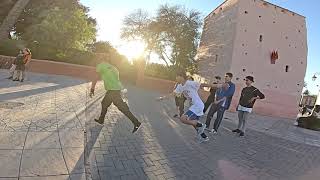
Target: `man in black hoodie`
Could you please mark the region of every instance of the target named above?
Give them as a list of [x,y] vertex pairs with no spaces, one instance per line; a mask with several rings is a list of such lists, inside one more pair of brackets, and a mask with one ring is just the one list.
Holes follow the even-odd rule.
[[[213,103],[215,99],[215,96],[217,88],[210,88],[210,94],[207,99],[205,103],[204,104],[204,108],[203,113],[207,113],[206,112],[210,105],[216,105],[214,104]],[[213,84],[219,84],[221,80],[221,77],[219,76],[215,76],[215,82],[214,80]]]
[[253,81],[254,83],[254,78],[251,76],[247,76],[245,80],[246,86],[247,87],[243,88],[241,94],[238,107],[237,109],[238,111],[238,117],[239,119],[238,128],[232,131],[233,132],[239,133],[239,136],[244,136],[245,131],[246,127],[246,121],[248,117],[249,113],[251,113],[255,102],[258,99],[264,99],[265,97],[256,87],[252,86]]

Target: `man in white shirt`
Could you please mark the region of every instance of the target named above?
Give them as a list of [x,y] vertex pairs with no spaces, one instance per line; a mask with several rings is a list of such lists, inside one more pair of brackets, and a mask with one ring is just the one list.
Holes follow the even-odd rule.
[[192,125],[197,131],[198,139],[199,137],[200,142],[208,141],[209,139],[205,133],[204,132],[206,125],[203,123],[199,122],[200,117],[203,115],[204,104],[199,95],[198,92],[199,89],[205,87],[214,87],[212,88],[222,87],[222,84],[202,84],[198,82],[194,81],[187,80],[187,77],[185,73],[178,73],[176,77],[177,82],[182,84],[183,93],[186,98],[190,100],[191,104],[188,110],[185,114],[180,117],[181,122],[188,125]]
[[[176,82],[182,85],[182,90],[184,97],[188,99],[191,102],[188,111],[181,116],[180,119],[181,122],[188,125],[192,125],[197,131],[197,136],[200,142],[204,142],[210,140],[204,132],[206,126],[205,124],[200,122],[199,120],[200,118],[203,114],[204,104],[201,99],[198,93],[198,90],[203,87],[222,87],[222,85],[220,84],[201,84],[201,83],[189,80],[188,79],[185,73],[178,73],[176,77]],[[161,100],[166,97],[162,97],[158,99]]]

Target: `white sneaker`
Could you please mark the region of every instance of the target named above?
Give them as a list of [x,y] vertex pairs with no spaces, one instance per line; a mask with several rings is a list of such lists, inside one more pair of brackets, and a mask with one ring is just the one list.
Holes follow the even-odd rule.
[[215,129],[210,130],[210,133],[215,134],[217,134],[217,130],[216,132]]
[[209,137],[204,138],[200,137],[198,140],[199,143],[201,143],[209,141]]
[[203,133],[206,127],[206,125],[202,123],[201,122],[202,126],[197,128],[197,134],[199,135]]

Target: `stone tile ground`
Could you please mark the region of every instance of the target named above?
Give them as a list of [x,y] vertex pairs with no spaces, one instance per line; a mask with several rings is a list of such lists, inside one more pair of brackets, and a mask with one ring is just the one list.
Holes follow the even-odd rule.
[[[91,121],[98,116],[100,109],[99,99],[104,94],[100,83],[96,96],[92,100],[87,97],[89,84],[83,81],[61,76],[28,73],[27,82],[21,83],[0,79],[0,179],[25,179],[30,180],[55,179],[103,179],[205,179],[232,180],[236,179],[251,180],[295,179],[318,180],[320,176],[320,162],[319,133],[294,127],[292,120],[270,118],[255,115],[250,117],[249,128],[246,137],[240,138],[229,131],[235,127],[236,115],[228,112],[218,135],[210,135],[210,141],[199,145],[195,139],[195,131],[191,128],[182,124],[176,119],[172,118],[174,103],[170,101],[160,103],[154,100],[160,94],[128,85],[128,96],[130,108],[139,118],[143,123],[143,127],[137,134],[131,135],[132,126],[129,120],[120,113],[114,106],[110,107],[104,126],[100,126]],[[6,71],[0,71],[0,77],[6,77]]]
[[[128,94],[130,107],[144,124],[140,132],[134,135],[130,133],[132,127],[129,120],[125,117],[114,107],[110,108],[103,127],[89,121],[86,127],[91,134],[89,139],[93,145],[92,151],[94,155],[91,159],[92,169],[94,168],[93,179],[219,179],[232,180],[236,179],[251,180],[259,179],[263,180],[284,179],[319,179],[320,161],[320,149],[317,143],[310,145],[305,140],[309,138],[317,142],[320,137],[319,133],[294,127],[292,120],[270,118],[255,115],[250,118],[250,128],[244,138],[239,138],[229,130],[235,128],[236,114],[228,112],[218,135],[210,135],[210,141],[199,145],[195,139],[195,131],[191,128],[181,124],[178,119],[172,118],[174,106],[172,101],[160,103],[154,100],[159,94],[132,87]],[[99,104],[95,104],[88,109],[88,116],[93,116],[99,108]],[[264,122],[259,124],[259,120]]]
[[84,153],[85,109],[86,106],[95,100],[87,97],[89,84],[87,82],[62,76],[46,75],[40,74],[28,73],[26,81],[22,83],[6,80],[7,72],[2,70],[0,72],[0,173],[0,177],[6,179],[12,178],[21,179],[86,179],[84,161]]

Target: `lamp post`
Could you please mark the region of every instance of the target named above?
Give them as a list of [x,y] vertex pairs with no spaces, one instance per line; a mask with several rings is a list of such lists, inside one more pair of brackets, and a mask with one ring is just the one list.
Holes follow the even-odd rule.
[[312,77],[312,81],[316,81],[317,77],[317,75],[320,75],[320,72],[316,72]]

